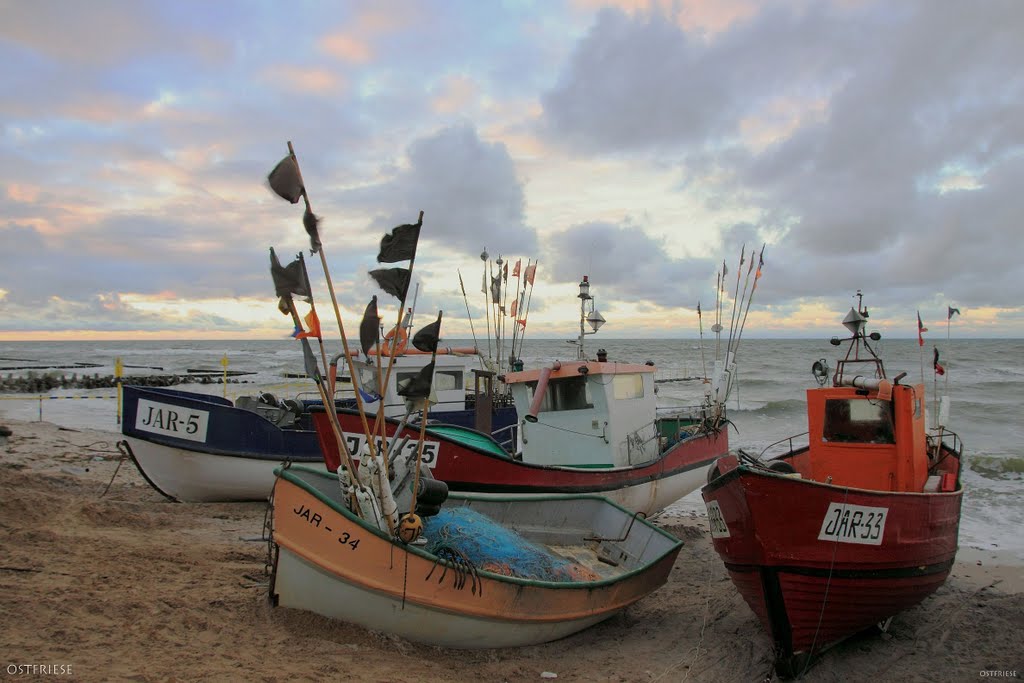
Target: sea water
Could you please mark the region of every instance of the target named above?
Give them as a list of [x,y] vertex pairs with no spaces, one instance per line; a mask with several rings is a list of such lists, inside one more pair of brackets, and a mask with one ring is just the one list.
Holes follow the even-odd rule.
[[[935,413],[935,396],[948,394],[952,405],[947,427],[959,435],[964,445],[964,502],[960,533],[961,546],[1004,551],[1024,561],[1024,496],[1024,424],[1021,403],[1024,374],[1024,340],[944,340],[936,344],[946,375],[936,375],[933,368],[933,343],[921,348],[915,339],[882,340],[876,344],[890,378],[906,371],[904,382],[925,382],[929,411]],[[315,396],[315,386],[300,377],[304,371],[300,344],[290,339],[264,341],[0,342],[0,373],[3,377],[45,373],[112,376],[117,359],[123,364],[126,384],[136,375],[197,375],[188,371],[231,372],[227,385],[220,382],[182,384],[178,388],[234,397],[268,391],[290,397],[305,391]],[[738,380],[728,402],[731,445],[755,453],[784,438],[806,431],[805,390],[817,386],[810,367],[821,359],[832,369],[846,347],[831,346],[827,339],[805,340],[743,339],[737,354]],[[690,405],[700,401],[704,387],[700,379],[711,372],[714,358],[722,353],[727,341],[712,338],[675,340],[655,339],[634,340],[588,337],[586,354],[593,358],[599,348],[606,350],[610,361],[655,363],[659,406]],[[116,389],[68,390],[49,391],[44,395],[0,394],[0,419],[44,420],[68,427],[119,431]],[[562,340],[526,339],[519,354],[527,368],[576,357],[576,347]],[[698,490],[672,505],[671,512],[705,512]],[[326,340],[327,359],[341,350],[339,340]],[[472,340],[443,340],[442,345],[471,346]],[[97,367],[52,369],[86,362]],[[508,358],[510,349],[504,348],[501,356]],[[485,340],[477,345],[486,352]]]

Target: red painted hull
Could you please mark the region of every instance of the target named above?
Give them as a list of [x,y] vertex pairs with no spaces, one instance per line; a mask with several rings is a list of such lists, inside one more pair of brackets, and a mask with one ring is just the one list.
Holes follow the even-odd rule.
[[[942,584],[948,576],[956,555],[962,490],[931,493],[886,492],[840,487],[739,466],[725,472],[701,490],[713,525],[713,545],[725,562],[732,580],[777,645],[779,673],[797,674],[815,654],[838,642],[922,601]],[[845,511],[854,511],[854,524],[838,522]]]
[[[682,440],[665,451],[661,457],[639,466],[624,468],[596,469],[550,466],[526,463],[480,448],[476,448],[428,431],[427,440],[439,443],[437,458],[431,465],[434,477],[446,482],[451,490],[514,494],[567,493],[607,494],[621,489],[691,473],[701,472],[728,450],[728,434],[724,429],[717,433],[696,436]],[[314,413],[314,421],[324,454],[338,452],[326,413]],[[356,412],[338,412],[342,430],[347,434],[362,434],[362,424]],[[406,428],[404,434],[415,440],[419,433],[418,428]],[[393,435],[398,425],[397,421],[389,420],[387,426],[388,435]],[[696,489],[704,480],[699,480],[678,497]]]

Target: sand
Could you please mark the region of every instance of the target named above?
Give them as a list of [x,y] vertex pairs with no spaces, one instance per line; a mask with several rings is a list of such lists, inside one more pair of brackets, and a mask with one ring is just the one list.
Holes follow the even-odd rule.
[[[459,651],[424,646],[304,612],[272,607],[267,600],[266,544],[262,539],[265,504],[178,504],[167,501],[147,485],[129,460],[121,461],[115,432],[65,429],[49,423],[2,420],[14,432],[0,449],[0,659],[4,680],[159,681],[565,681],[773,681],[771,641],[733,587],[711,545],[704,516],[659,518],[655,521],[686,542],[667,584],[617,617],[561,641],[518,649]],[[922,604],[894,618],[887,633],[857,636],[829,650],[803,677],[807,681],[962,681],[997,678],[991,671],[1024,673],[1024,601],[1022,569],[991,553],[962,549],[952,576],[940,590]]]

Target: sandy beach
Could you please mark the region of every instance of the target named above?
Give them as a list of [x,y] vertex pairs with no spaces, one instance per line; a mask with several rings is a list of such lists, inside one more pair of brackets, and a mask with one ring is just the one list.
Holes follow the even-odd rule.
[[[146,484],[129,459],[122,462],[115,432],[67,429],[48,423],[1,420],[13,433],[0,449],[0,524],[4,539],[0,553],[0,648],[3,680],[162,681],[542,681],[771,681],[771,641],[733,587],[711,545],[703,516],[659,518],[655,521],[686,542],[667,584],[622,614],[577,635],[547,645],[492,651],[454,651],[419,645],[312,614],[272,607],[267,600],[266,542],[262,540],[265,504],[176,504],[166,500]],[[854,637],[829,651],[802,677],[808,681],[963,681],[1024,676],[1024,570],[993,553],[961,548],[952,577],[938,592],[921,605],[894,618],[887,633]]]

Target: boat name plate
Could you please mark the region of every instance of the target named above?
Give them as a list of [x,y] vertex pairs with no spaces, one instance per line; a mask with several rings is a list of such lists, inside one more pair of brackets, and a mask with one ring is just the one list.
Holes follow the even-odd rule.
[[[359,434],[345,433],[346,443],[354,460],[358,461],[366,442],[366,435]],[[436,441],[424,440],[422,462],[432,469],[436,466],[440,443]],[[402,451],[402,456],[415,458],[419,442],[411,439],[404,444]],[[382,439],[378,436],[375,441],[378,452],[382,450]]]
[[135,426],[137,430],[205,443],[207,436],[207,430],[209,415],[208,411],[198,410],[171,404],[166,404],[139,398],[137,405]]
[[708,516],[710,532],[713,538],[728,538],[731,536],[718,502],[713,500],[707,503]]
[[821,524],[818,540],[871,545],[881,545],[883,540],[888,508],[863,506],[837,502],[831,502]]

